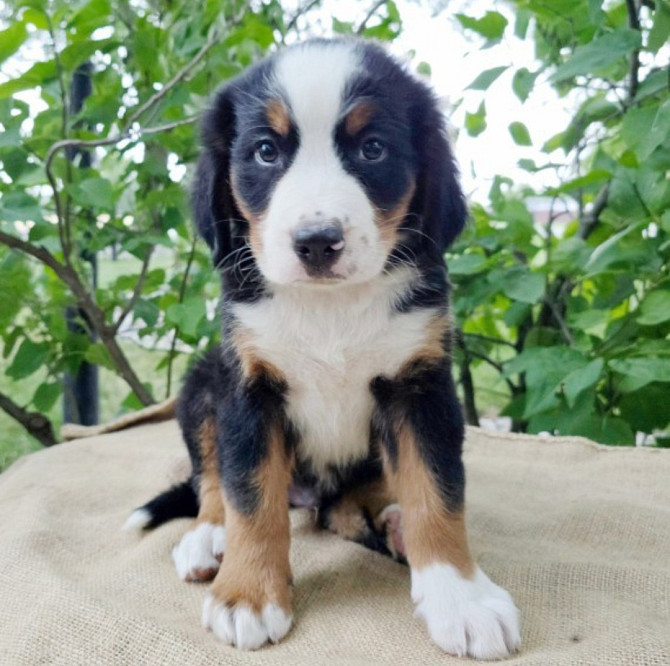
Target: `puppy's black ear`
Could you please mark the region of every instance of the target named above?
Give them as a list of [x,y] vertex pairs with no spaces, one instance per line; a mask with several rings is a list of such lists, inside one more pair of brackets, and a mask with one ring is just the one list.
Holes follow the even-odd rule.
[[234,200],[230,179],[230,159],[231,147],[235,134],[235,117],[234,88],[228,85],[216,95],[213,106],[205,115],[202,127],[203,152],[197,166],[192,192],[192,202],[197,229],[212,251],[214,265],[218,267],[233,249],[233,225],[242,218]]
[[444,120],[436,102],[431,96],[431,100],[423,99],[416,116],[419,121],[414,124],[415,140],[419,162],[419,175],[416,191],[410,209],[421,221],[421,229],[432,241],[441,255],[464,228],[468,214],[464,196],[458,180],[459,173],[448,142]]

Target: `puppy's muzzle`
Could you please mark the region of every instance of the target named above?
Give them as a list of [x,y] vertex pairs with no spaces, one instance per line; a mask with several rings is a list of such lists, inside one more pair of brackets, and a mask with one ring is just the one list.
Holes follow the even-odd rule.
[[311,275],[320,275],[327,274],[332,266],[336,263],[341,255],[345,245],[342,227],[339,221],[331,221],[325,224],[307,224],[297,229],[293,234],[293,247],[296,254],[307,271]]

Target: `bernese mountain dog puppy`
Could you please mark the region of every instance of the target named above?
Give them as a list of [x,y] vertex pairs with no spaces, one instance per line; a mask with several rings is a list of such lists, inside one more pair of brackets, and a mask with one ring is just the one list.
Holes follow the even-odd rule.
[[196,516],[195,523],[172,553],[179,577],[189,581],[214,579],[203,609],[203,623],[224,643],[251,650],[283,638],[292,624],[289,504],[315,507],[320,525],[410,564],[412,598],[434,641],[446,652],[486,659],[503,658],[516,650],[520,642],[518,612],[510,595],[492,582],[474,563],[469,550],[464,515],[463,420],[450,369],[449,283],[443,253],[464,225],[467,213],[441,113],[433,93],[377,45],[369,42],[339,39],[309,41],[278,52],[225,85],[216,95],[203,123],[203,150],[195,177],[193,200],[197,227],[210,247],[222,281],[222,345],[195,365],[187,378],[176,410],[192,463],[192,477],[133,513],[127,525],[146,530],[177,516]]

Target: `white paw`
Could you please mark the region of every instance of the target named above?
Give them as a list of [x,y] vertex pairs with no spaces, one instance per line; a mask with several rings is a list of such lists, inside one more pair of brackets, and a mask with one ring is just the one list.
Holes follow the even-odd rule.
[[232,608],[224,604],[217,603],[211,593],[205,600],[203,608],[202,622],[205,627],[213,632],[215,636],[225,644],[233,645],[240,649],[251,650],[259,648],[267,642],[276,643],[286,635],[292,625],[292,616],[288,614],[279,606],[272,603],[266,604],[260,614],[252,611],[248,606],[239,604]]
[[459,656],[469,656],[480,659],[501,659],[516,651],[520,643],[519,613],[509,593],[495,584],[477,567],[472,580],[464,579],[455,567],[445,564],[435,564],[420,570],[412,570],[412,598],[416,605],[416,614],[425,620],[431,637],[445,652]]
[[178,545],[172,550],[172,557],[179,577],[186,581],[197,581],[208,580],[214,577],[219,568],[225,550],[226,538],[225,526],[208,523],[203,523],[185,534]]

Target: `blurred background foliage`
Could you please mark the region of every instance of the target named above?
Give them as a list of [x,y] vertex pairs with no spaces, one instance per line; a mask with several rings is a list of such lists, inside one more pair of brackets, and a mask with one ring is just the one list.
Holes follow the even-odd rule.
[[[190,221],[187,184],[198,150],[197,119],[214,89],[271,50],[306,36],[354,33],[389,42],[399,37],[404,21],[394,1],[357,2],[352,10],[326,15],[320,1],[22,0],[0,4],[0,350],[3,372],[0,376],[0,469],[21,453],[55,442],[61,421],[64,372],[75,373],[84,360],[100,367],[102,420],[173,395],[190,357],[217,341],[217,283],[205,245],[195,238]],[[466,32],[476,48],[492,50],[509,35],[534,43],[536,69],[518,68],[510,79],[514,94],[524,103],[537,85],[549,86],[575,103],[571,120],[540,148],[545,160],[520,160],[529,182],[503,174],[495,178],[488,194],[471,202],[472,222],[448,254],[456,325],[455,369],[469,422],[477,425],[482,415],[508,416],[515,431],[584,435],[608,444],[668,444],[670,416],[670,277],[670,116],[669,69],[670,1],[634,0],[601,3],[590,0],[511,0],[495,10],[456,14],[453,29]],[[487,142],[488,89],[509,66],[499,65],[481,72],[469,87],[481,93],[481,103],[453,130]],[[508,129],[519,147],[533,142],[522,115]],[[76,305],[78,327],[67,326],[63,312]],[[83,105],[73,103],[77,86],[91,86]],[[550,186],[529,186],[537,173],[551,174]],[[431,3],[429,11],[446,13],[446,4]],[[413,62],[420,73],[430,74],[430,64]],[[545,202],[540,212],[529,201]]]

